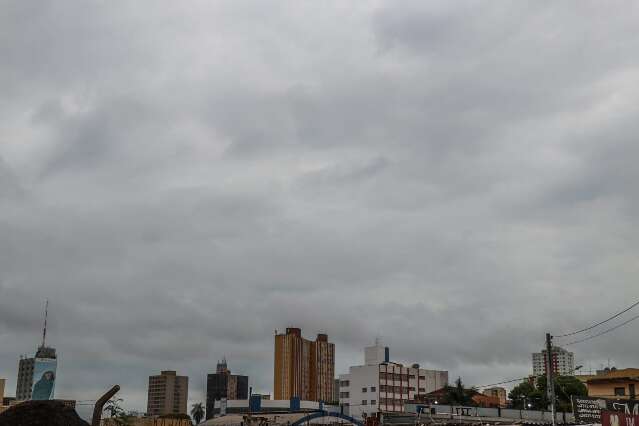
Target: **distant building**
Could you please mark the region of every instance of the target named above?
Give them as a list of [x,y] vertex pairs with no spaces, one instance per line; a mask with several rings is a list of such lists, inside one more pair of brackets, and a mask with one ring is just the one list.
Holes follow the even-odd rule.
[[596,372],[599,374],[590,377],[586,381],[586,385],[588,389],[588,396],[593,397],[597,397],[623,399],[636,399],[639,391],[639,369],[634,368],[620,369],[614,368]]
[[424,395],[445,387],[448,383],[448,372],[422,369],[418,364],[413,364],[409,367],[390,361],[389,348],[377,343],[373,346],[365,348],[365,365],[349,367],[349,373],[340,375],[339,401],[345,412],[354,417],[370,416],[378,412],[404,412],[406,402],[417,399],[419,395]]
[[507,404],[507,390],[502,387],[493,387],[484,389],[482,393],[487,396],[494,397],[498,397],[500,407],[505,408]]
[[487,395],[482,393],[477,393],[471,398],[475,405],[479,407],[490,408],[497,408],[502,406],[502,405],[498,396]]
[[5,410],[9,406],[8,402],[5,406],[4,399],[5,401],[4,395],[6,379],[2,378],[0,378],[0,413]]
[[207,420],[213,416],[215,405],[215,401],[220,401],[224,399],[229,400],[247,400],[249,397],[248,376],[237,375],[233,375],[227,366],[226,360],[224,358],[223,361],[218,363],[216,369],[216,373],[207,375],[206,415]]
[[258,397],[262,400],[271,400],[271,395],[269,394],[257,394],[255,393],[251,395],[254,397]]
[[[18,371],[16,393],[16,399],[20,401],[32,399],[32,394],[34,382],[34,374],[40,375],[43,371],[42,367],[47,366],[44,370],[53,372],[52,382],[49,387],[50,392],[39,393],[34,399],[53,399],[54,395],[54,386],[57,375],[57,359],[56,348],[46,346],[47,319],[48,315],[48,301],[45,308],[45,315],[43,331],[42,342],[36,352],[35,357],[29,358],[25,356],[20,358],[19,362]],[[41,377],[36,379],[40,381]]]
[[[552,370],[555,375],[570,376],[574,375],[575,370],[574,365],[574,353],[568,351],[560,347],[554,346],[552,352]],[[538,353],[532,353],[533,375],[536,376],[546,375],[547,353],[545,349]]]
[[334,389],[334,372],[335,350],[334,344],[328,342],[327,334],[318,334],[315,341],[308,340],[302,337],[300,328],[286,328],[286,334],[275,334],[274,374],[274,400],[287,400],[295,396],[302,400],[331,402],[335,400]]
[[188,386],[188,376],[177,376],[176,371],[162,371],[160,375],[150,376],[148,387],[147,414],[154,416],[168,414],[187,414]]

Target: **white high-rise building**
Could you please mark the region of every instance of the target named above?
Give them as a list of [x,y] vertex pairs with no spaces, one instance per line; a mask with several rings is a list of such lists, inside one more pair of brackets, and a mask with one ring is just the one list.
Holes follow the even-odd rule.
[[370,416],[378,412],[403,412],[405,403],[410,400],[414,400],[416,396],[429,393],[447,386],[448,382],[448,372],[422,369],[416,363],[409,367],[389,361],[389,348],[377,343],[373,346],[365,348],[365,365],[349,367],[349,373],[340,375],[339,400],[340,404],[344,406],[344,412],[354,417]]
[[[552,370],[554,374],[567,376],[574,375],[574,353],[568,351],[560,347],[554,346],[552,352]],[[532,353],[533,375],[536,376],[546,375],[546,356],[547,352],[544,348],[540,353]]]

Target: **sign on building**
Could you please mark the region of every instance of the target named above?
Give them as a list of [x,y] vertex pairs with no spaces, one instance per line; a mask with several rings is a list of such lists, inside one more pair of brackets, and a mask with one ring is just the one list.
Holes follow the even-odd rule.
[[53,399],[54,395],[54,389],[56,377],[57,361],[56,359],[41,358],[36,358],[34,362],[33,377],[33,386],[31,394],[31,400],[46,400]]
[[[602,424],[602,412],[607,411],[621,413],[628,415],[639,415],[639,401],[623,400],[612,400],[603,398],[589,397],[579,397],[573,396],[572,399],[573,410],[576,423],[581,424]],[[639,426],[638,424],[632,426]]]

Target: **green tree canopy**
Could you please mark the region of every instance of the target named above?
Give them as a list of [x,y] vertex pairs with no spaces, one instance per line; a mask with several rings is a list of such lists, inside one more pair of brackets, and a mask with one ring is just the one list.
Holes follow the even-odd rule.
[[[509,394],[509,398],[513,401],[513,407],[523,409],[525,404],[530,404],[531,409],[545,410],[549,408],[549,401],[547,397],[547,380],[545,376],[539,376],[534,387],[529,381],[525,381],[514,387]],[[587,396],[587,387],[574,376],[559,376],[555,378],[555,391],[557,407],[557,411],[572,411],[571,396]]]

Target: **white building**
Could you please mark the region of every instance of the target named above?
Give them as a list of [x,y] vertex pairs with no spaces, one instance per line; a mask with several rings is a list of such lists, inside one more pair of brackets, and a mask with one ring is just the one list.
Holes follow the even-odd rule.
[[344,412],[354,417],[369,416],[378,412],[403,412],[405,403],[410,400],[414,400],[417,395],[429,393],[447,386],[448,382],[448,371],[422,370],[417,363],[408,368],[401,364],[390,362],[388,347],[383,347],[378,342],[373,346],[365,348],[365,365],[349,367],[349,373],[340,375],[339,403],[344,406]]
[[[552,352],[552,370],[554,374],[563,375],[574,375],[574,353],[568,351],[560,347],[554,346]],[[547,351],[543,349],[541,353],[532,353],[533,375],[537,376],[546,375],[546,357]]]

